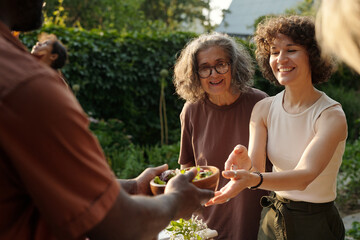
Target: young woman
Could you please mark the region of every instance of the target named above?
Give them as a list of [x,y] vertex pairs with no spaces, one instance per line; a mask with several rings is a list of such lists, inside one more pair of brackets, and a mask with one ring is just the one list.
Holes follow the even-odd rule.
[[[175,66],[174,82],[177,92],[186,102],[180,115],[181,125],[181,143],[179,161],[182,168],[197,165],[210,165],[215,166],[222,170],[229,153],[235,144],[240,143],[247,146],[249,133],[249,121],[252,109],[256,102],[266,97],[265,93],[250,87],[254,71],[252,60],[247,51],[233,39],[229,36],[217,33],[202,35],[188,43],[182,51]],[[225,204],[212,207],[205,209],[202,214],[209,228],[217,230],[219,239],[256,239],[260,217],[261,208],[259,204],[260,197],[268,192],[262,191],[248,191],[243,192],[231,201]],[[219,188],[223,187],[229,180],[221,178],[219,184]]]
[[[257,45],[256,56],[265,78],[286,88],[274,97],[266,98],[255,105],[250,122],[249,158],[245,146],[237,146],[230,156],[226,163],[226,171],[222,174],[231,180],[226,186],[216,193],[216,197],[209,201],[208,205],[222,203],[235,196],[244,189],[249,187],[253,189],[259,188],[274,191],[273,196],[263,198],[261,202],[264,207],[260,224],[258,239],[344,239],[344,226],[334,203],[336,196],[336,180],[344,151],[347,134],[346,118],[340,104],[330,98],[325,93],[315,89],[314,84],[326,81],[330,76],[333,68],[331,62],[321,58],[321,54],[315,38],[315,31],[313,19],[307,17],[291,16],[269,19],[258,26],[255,37],[255,41]],[[273,165],[273,172],[264,174],[264,167],[267,155]],[[235,166],[244,170],[230,170],[231,166]]]

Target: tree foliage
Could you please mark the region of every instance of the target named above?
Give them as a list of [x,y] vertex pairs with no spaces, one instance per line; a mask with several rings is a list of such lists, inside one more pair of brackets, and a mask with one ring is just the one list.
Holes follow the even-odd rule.
[[303,0],[302,2],[298,3],[296,7],[288,9],[285,10],[285,14],[294,15],[313,16],[315,16],[316,12],[316,8],[315,7],[316,5],[314,0]]
[[314,0],[302,0],[304,1],[300,2],[293,8],[286,9],[284,13],[280,14],[273,14],[263,15],[255,19],[254,23],[252,26],[255,32],[257,25],[267,18],[275,17],[279,15],[296,15],[311,16],[315,16],[316,12],[316,4]]
[[204,9],[210,11],[209,0],[144,0],[141,5],[141,9],[144,13],[147,19],[154,21],[159,20],[163,21],[169,29],[174,30],[200,23],[204,26],[209,25],[209,18],[203,14]]
[[142,32],[150,30],[154,30],[161,31],[186,29],[197,25],[204,26],[207,30],[212,30],[208,17],[203,14],[203,10],[205,9],[210,11],[209,0],[121,0],[47,0],[44,10],[49,22],[59,24],[59,19],[61,19],[63,24],[68,27],[80,27],[90,30],[95,28],[105,30],[114,29],[124,32]]
[[80,26],[86,29],[103,29],[134,30],[138,30],[146,27],[146,21],[143,13],[138,11],[138,9],[143,0],[124,0],[120,1],[116,0],[47,0],[46,5],[44,9],[49,21],[55,23],[62,11],[63,14],[61,16],[66,27]]

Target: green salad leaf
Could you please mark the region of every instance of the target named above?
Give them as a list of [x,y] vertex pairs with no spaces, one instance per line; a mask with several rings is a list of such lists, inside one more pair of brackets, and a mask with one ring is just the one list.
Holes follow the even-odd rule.
[[166,182],[162,181],[159,177],[160,176],[156,176],[154,179],[154,183],[162,185],[166,185]]
[[202,232],[200,231],[206,229],[207,227],[206,223],[204,222],[196,216],[192,215],[192,217],[188,220],[187,220],[180,218],[179,220],[175,221],[171,221],[169,225],[166,229],[171,235],[172,239],[173,239],[177,236],[181,235],[182,236],[184,240],[193,240],[191,239],[201,240],[206,239]]

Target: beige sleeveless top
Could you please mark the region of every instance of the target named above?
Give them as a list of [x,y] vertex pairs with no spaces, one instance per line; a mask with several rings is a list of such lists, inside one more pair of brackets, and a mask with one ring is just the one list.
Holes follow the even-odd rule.
[[[268,138],[267,153],[270,160],[273,164],[273,172],[279,172],[294,169],[298,163],[305,149],[308,145],[315,135],[315,123],[317,119],[324,110],[330,107],[335,106],[341,108],[340,104],[330,98],[323,92],[321,97],[310,107],[301,113],[297,114],[289,114],[283,108],[282,103],[284,90],[274,97],[271,104],[267,121],[268,129]],[[333,156],[328,165],[320,175],[303,191],[296,190],[288,191],[276,191],[276,194],[288,199],[296,201],[303,201],[316,203],[320,203],[332,201],[336,198],[336,181],[339,168],[341,164],[345,146],[345,140],[339,143]]]

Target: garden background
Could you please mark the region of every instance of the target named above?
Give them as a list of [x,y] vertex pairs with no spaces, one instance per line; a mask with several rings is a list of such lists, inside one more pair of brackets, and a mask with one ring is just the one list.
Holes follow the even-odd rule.
[[[177,160],[179,151],[180,129],[179,115],[184,103],[175,93],[172,81],[174,63],[179,52],[191,38],[195,37],[199,34],[183,30],[196,21],[200,22],[206,31],[211,31],[216,27],[211,25],[208,18],[201,11],[195,10],[204,8],[211,12],[209,1],[194,1],[190,0],[172,1],[131,0],[122,2],[114,0],[99,0],[99,4],[86,5],[87,1],[54,0],[47,2],[45,9],[45,23],[42,29],[33,32],[20,34],[20,39],[30,49],[36,43],[38,35],[42,32],[53,33],[66,45],[69,53],[68,64],[61,70],[76,97],[91,120],[90,128],[102,146],[108,162],[118,178],[134,178],[147,167],[168,163],[170,168],[178,168]],[[337,204],[343,213],[360,212],[360,177],[358,173],[360,168],[360,76],[343,64],[339,64],[338,70],[327,83],[317,86],[331,97],[341,103],[347,117],[348,125],[348,139],[339,177]],[[270,84],[257,69],[253,86],[267,92],[271,97],[283,89]],[[306,0],[296,8],[288,10],[287,13],[292,13],[314,15],[314,2]],[[253,56],[255,47],[250,40],[237,39],[238,43],[244,45]],[[359,225],[358,223],[348,235],[360,237]],[[166,7],[166,14],[161,15]],[[133,19],[135,13],[138,19]]]

